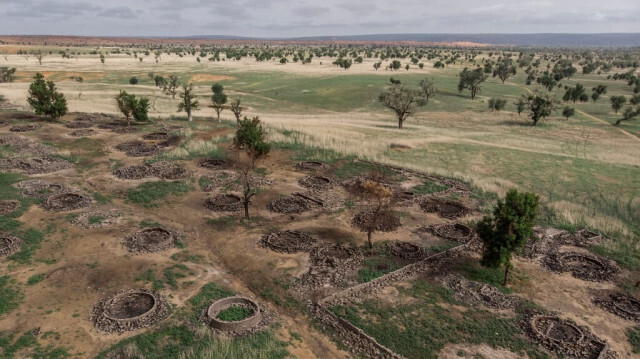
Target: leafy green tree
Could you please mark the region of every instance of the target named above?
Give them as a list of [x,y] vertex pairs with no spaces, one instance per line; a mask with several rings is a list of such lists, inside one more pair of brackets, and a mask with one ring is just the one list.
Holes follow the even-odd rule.
[[392,78],[392,84],[383,92],[379,96],[379,101],[386,107],[394,111],[398,120],[398,128],[402,130],[404,121],[415,112],[416,107],[420,106],[424,106],[426,102],[421,91],[408,88],[399,82],[395,83]]
[[559,105],[559,101],[554,97],[547,94],[543,94],[538,91],[534,93],[527,96],[523,95],[522,99],[525,105],[525,108],[529,109],[530,113],[530,117],[533,121],[533,126],[537,125],[538,121],[545,118],[558,109]]
[[485,74],[481,68],[477,68],[473,70],[469,70],[469,69],[465,67],[462,72],[459,73],[460,80],[458,86],[458,91],[461,92],[465,89],[469,89],[471,92],[471,99],[473,100],[477,93],[481,91],[481,86],[486,80],[489,75]]
[[100,54],[100,61],[103,65],[105,62],[105,58],[103,54]]
[[552,72],[555,80],[558,81],[562,80],[564,78],[569,78],[577,72],[577,69],[573,65],[571,60],[567,59],[559,59],[553,67]]
[[610,100],[612,108],[617,115],[618,112],[626,102],[626,97],[622,95],[618,96],[611,96]]
[[130,126],[130,122],[131,118],[139,122],[146,122],[148,119],[148,110],[150,105],[148,98],[144,97],[138,98],[133,94],[129,94],[125,91],[121,90],[119,94],[115,96],[116,103],[118,107],[121,112],[125,117],[127,121],[127,126]]
[[373,65],[373,66],[376,71],[381,67],[382,63],[383,62],[378,61],[380,62],[375,62]]
[[493,111],[501,111],[506,105],[506,103],[507,101],[503,99],[493,99],[493,98],[488,101],[488,108],[492,110]]
[[557,84],[557,82],[554,78],[549,72],[545,71],[542,76],[540,76],[536,78],[536,82],[540,84],[544,87],[549,91],[553,90]]
[[288,61],[289,60],[285,57],[282,57],[280,60],[280,64],[284,64],[283,65],[287,63]]
[[492,216],[485,216],[478,224],[476,230],[484,245],[484,249],[481,261],[482,266],[493,268],[505,267],[503,286],[507,286],[512,265],[511,261],[513,254],[521,249],[526,243],[527,239],[533,235],[533,229],[537,216],[539,197],[532,193],[521,193],[514,189],[508,192],[504,200],[499,200],[494,208]]
[[266,157],[269,153],[271,149],[271,145],[266,140],[266,134],[257,116],[251,119],[244,117],[238,124],[238,128],[235,136],[233,140],[233,146],[236,155],[235,168],[238,173],[243,184],[243,202],[245,215],[245,219],[249,221],[249,205],[252,197],[256,195],[257,191],[257,187],[260,182],[257,178],[255,171],[258,161]]
[[562,116],[566,118],[568,120],[570,116],[571,117],[575,115],[575,109],[571,107],[567,106],[563,108]]
[[241,106],[241,98],[237,98],[230,102],[230,108],[236,119],[238,123],[239,123],[243,109]]
[[498,77],[503,83],[511,76],[516,75],[517,71],[516,66],[512,65],[512,60],[509,58],[505,58],[498,63],[496,68],[493,71],[493,77]]
[[594,91],[591,95],[591,99],[592,99],[594,103],[599,99],[600,95],[599,93],[595,92]]
[[400,69],[401,65],[401,62],[398,60],[392,60],[390,64],[389,65],[389,69],[393,70],[397,70]]
[[166,80],[163,76],[159,75],[156,75],[152,77],[156,87],[162,88],[163,90],[166,84]]
[[192,83],[182,85],[182,91],[178,94],[182,101],[178,105],[178,112],[185,111],[188,117],[188,121],[191,122],[192,120],[192,111],[199,110],[199,104],[194,93],[194,87]]
[[16,68],[2,67],[0,67],[0,83],[7,83],[12,82],[15,80],[15,76]]
[[338,58],[338,59],[333,62],[333,64],[342,68],[345,70],[349,69],[353,63],[351,59]]
[[44,115],[56,119],[64,115],[68,111],[66,99],[63,94],[57,91],[55,84],[51,81],[45,81],[44,77],[41,73],[37,73],[34,77],[34,81],[30,84],[27,101],[34,110],[37,115]]
[[526,107],[526,103],[524,99],[522,98],[520,98],[514,102],[515,107],[516,105],[516,110],[519,116],[523,112]]
[[633,96],[629,101],[632,105],[636,105],[640,104],[640,95],[637,94]]
[[180,85],[178,77],[175,75],[170,75],[167,81],[163,81],[162,86],[163,84],[163,92],[168,95],[171,95],[173,100],[174,99]]
[[129,79],[129,83],[132,85],[134,85],[138,84],[139,81],[138,80],[136,76],[134,76]]
[[617,126],[621,123],[625,121],[629,121],[635,119],[640,113],[640,109],[635,109],[635,110],[631,107],[627,107],[623,113],[623,117],[617,120],[615,124],[613,125]]
[[420,81],[419,86],[422,91],[422,93],[427,101],[437,92],[437,88],[435,86],[434,80],[432,79],[425,78]]
[[227,96],[224,92],[224,86],[218,83],[212,84],[212,90],[213,94],[211,98],[212,106],[216,112],[218,122],[220,122],[220,113],[222,112],[224,104],[226,104],[227,100]]
[[568,101],[573,101],[574,104],[576,101],[587,102],[589,98],[583,85],[577,83],[575,87],[566,87],[565,93],[563,97],[563,101],[567,102]]

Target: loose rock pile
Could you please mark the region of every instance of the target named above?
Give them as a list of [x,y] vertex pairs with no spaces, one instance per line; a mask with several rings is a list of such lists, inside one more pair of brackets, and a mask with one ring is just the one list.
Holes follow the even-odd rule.
[[29,132],[37,130],[41,128],[42,126],[43,125],[37,123],[35,124],[29,124],[15,125],[10,128],[10,131],[15,132]]
[[26,180],[17,183],[13,185],[13,187],[23,189],[22,194],[23,196],[31,198],[40,198],[45,197],[51,194],[63,193],[71,190],[64,186],[59,184],[55,184],[40,180]]
[[290,196],[280,198],[273,201],[268,204],[268,209],[273,212],[285,214],[297,214],[308,211],[321,206],[323,204],[315,201],[309,197],[302,194],[297,193]]
[[211,173],[206,174],[203,176],[204,180],[201,184],[201,188],[206,192],[210,192],[222,187],[225,187],[230,185],[239,178],[235,172],[223,170],[219,170]]
[[473,229],[463,224],[459,223],[448,223],[446,224],[438,224],[427,227],[426,226],[426,230],[439,237],[450,240],[463,243],[471,239],[475,234]]
[[58,158],[47,156],[45,157],[36,157],[16,159],[10,159],[7,161],[10,168],[17,169],[27,174],[37,174],[50,173],[70,168],[73,167],[71,163],[65,160]]
[[180,238],[178,233],[174,231],[162,228],[148,228],[136,232],[132,235],[124,239],[122,242],[130,253],[150,253],[164,251],[174,247],[176,240],[177,242]]
[[242,207],[242,198],[239,196],[231,194],[219,194],[205,199],[205,207],[211,210],[216,211],[225,211],[232,212],[239,211]]
[[16,200],[0,200],[0,216],[8,214],[15,211],[20,208],[20,202]]
[[[245,297],[234,296],[221,299],[214,302],[202,313],[200,319],[214,330],[230,335],[238,336],[252,334],[265,328],[270,320],[270,316],[265,312],[257,302]],[[239,321],[225,321],[217,318],[218,314],[223,311],[231,307],[241,307],[249,309],[252,313],[249,317]]]
[[328,166],[325,164],[321,162],[317,161],[305,161],[307,162],[302,162],[298,164],[298,168],[308,171],[318,171],[326,169]]
[[157,155],[160,151],[159,147],[155,145],[149,145],[142,141],[136,140],[127,141],[120,144],[115,147],[118,150],[124,152],[131,157],[141,157]]
[[299,185],[305,188],[312,190],[321,191],[329,189],[334,185],[333,181],[329,178],[320,176],[307,176],[298,180]]
[[36,142],[30,139],[17,136],[2,136],[0,139],[0,146],[10,146],[15,153],[20,155],[43,156],[51,154],[55,152],[55,150],[53,147]]
[[197,166],[204,168],[217,170],[227,168],[231,166],[231,162],[225,159],[209,158],[210,159],[205,159],[199,162]]
[[73,218],[72,223],[74,226],[79,227],[85,229],[98,229],[106,227],[114,224],[121,215],[117,211],[109,210],[95,210],[83,213],[82,213]]
[[140,128],[133,126],[127,126],[125,122],[108,122],[106,123],[102,123],[98,125],[98,128],[105,129],[107,129],[113,132],[121,134],[139,132]]
[[440,217],[444,218],[453,219],[464,216],[470,212],[470,209],[465,206],[461,203],[456,201],[440,198],[430,197],[420,202],[420,206],[425,212],[430,213],[437,213]]
[[169,180],[183,179],[189,177],[192,173],[192,172],[184,168],[167,161],[160,161],[154,163],[150,166],[152,174],[162,179]]
[[170,306],[167,300],[164,296],[157,292],[144,289],[131,289],[118,292],[107,298],[102,299],[94,305],[92,312],[91,320],[98,330],[110,333],[120,333],[150,326],[167,317],[170,312]]
[[94,201],[92,197],[87,196],[76,193],[68,192],[63,193],[59,193],[48,196],[42,205],[43,208],[50,211],[68,211],[89,206]]
[[276,252],[287,253],[306,252],[311,250],[316,242],[316,239],[302,232],[297,231],[285,230],[286,231],[273,232],[262,237],[260,243],[263,247],[268,248]]
[[142,136],[143,139],[148,140],[165,140],[169,138],[169,134],[166,132],[152,132],[154,133],[149,133]]
[[589,247],[589,246],[601,243],[604,241],[603,237],[597,233],[582,229],[573,234],[565,232],[557,235],[557,240],[561,243],[567,245],[571,245],[581,247]]
[[640,300],[628,294],[620,293],[610,293],[594,298],[594,303],[604,309],[618,316],[631,321],[640,322]]
[[613,262],[590,253],[572,252],[559,252],[550,254],[543,260],[543,264],[549,269],[556,272],[570,272],[574,277],[589,281],[612,281],[620,270],[617,265]]
[[521,324],[529,336],[545,348],[558,354],[562,354],[564,358],[587,359],[607,359],[618,358],[614,352],[608,350],[606,343],[593,335],[587,327],[581,326],[569,319],[564,319],[554,316],[535,314],[525,316],[525,320]]
[[405,259],[421,259],[426,256],[426,252],[424,247],[408,242],[401,241],[397,241],[388,245],[388,249],[390,253],[397,257]]
[[83,120],[73,120],[75,121],[68,122],[64,125],[65,127],[73,129],[85,129],[93,127],[94,125],[92,122]]
[[21,241],[18,237],[4,235],[0,235],[0,257],[11,255],[19,250],[21,245]]
[[505,294],[495,287],[490,285],[469,280],[457,275],[449,275],[442,279],[443,285],[453,291],[455,299],[459,301],[471,304],[481,304],[487,307],[500,310],[513,309],[521,302],[517,297]]
[[352,220],[352,224],[361,230],[366,232],[371,226],[376,230],[374,231],[387,232],[395,231],[401,226],[401,222],[399,218],[390,212],[379,213],[375,219],[374,217],[374,213],[368,210],[357,213]]
[[359,268],[362,260],[363,256],[357,249],[349,248],[338,245],[324,245],[312,248],[310,255],[310,267],[308,272],[302,275],[298,281],[299,287],[312,290],[328,285],[340,287],[346,287],[353,284],[350,274]]
[[69,133],[69,135],[76,137],[86,137],[94,135],[98,133],[94,130],[92,129],[78,129],[80,130],[76,130]]

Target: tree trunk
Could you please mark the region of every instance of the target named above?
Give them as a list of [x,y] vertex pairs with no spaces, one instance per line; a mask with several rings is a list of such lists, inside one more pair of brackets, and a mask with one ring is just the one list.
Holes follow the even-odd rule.
[[247,199],[245,199],[244,204],[245,219],[248,221],[250,217],[249,216],[249,200]]
[[370,250],[371,249],[373,249],[372,240],[372,231],[370,228],[367,233],[367,237]]
[[192,115],[190,111],[188,113],[188,121],[191,122],[192,122]]
[[402,129],[403,127],[403,122],[404,120],[400,118],[398,120],[398,125],[399,129]]
[[505,266],[505,270],[503,286],[505,286],[506,287],[508,283],[509,275],[511,267],[511,266],[512,265],[508,264],[506,265]]

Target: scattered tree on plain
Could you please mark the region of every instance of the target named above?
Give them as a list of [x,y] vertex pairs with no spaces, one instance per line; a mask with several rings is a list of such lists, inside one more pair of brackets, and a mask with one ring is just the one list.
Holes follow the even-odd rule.
[[381,67],[382,63],[383,62],[375,62],[373,65],[373,66],[376,71]]
[[218,122],[220,122],[220,114],[223,109],[224,104],[226,104],[227,100],[227,96],[224,92],[224,86],[218,83],[214,83],[211,88],[213,94],[211,98],[212,106],[216,112]]
[[514,102],[515,107],[516,105],[516,110],[519,116],[520,116],[526,107],[526,103],[524,99],[525,98],[520,98]]
[[481,262],[483,266],[491,268],[505,267],[503,286],[508,285],[509,275],[512,268],[511,259],[514,253],[522,248],[533,234],[533,228],[537,216],[538,204],[538,196],[532,193],[521,193],[516,190],[510,190],[503,201],[499,199],[492,216],[485,216],[478,224],[476,230],[484,245],[484,250]]
[[66,99],[63,94],[57,91],[55,84],[51,81],[45,81],[44,77],[41,73],[37,73],[34,77],[34,81],[30,84],[27,101],[31,107],[35,110],[36,115],[44,115],[56,119],[64,115],[68,111]]
[[557,84],[557,82],[554,78],[549,72],[545,71],[542,76],[536,78],[537,83],[541,84],[544,87],[549,91],[553,90]]
[[493,71],[493,77],[497,77],[504,83],[510,76],[516,75],[517,71],[516,66],[512,65],[512,60],[509,58],[505,58],[499,62],[497,66]]
[[415,112],[416,107],[420,106],[424,106],[426,102],[421,91],[412,89],[406,87],[399,81],[395,84],[392,78],[392,84],[383,92],[379,96],[379,101],[386,107],[394,111],[398,120],[398,128],[402,129],[404,121]]
[[493,111],[501,111],[506,105],[507,101],[503,99],[493,99],[493,98],[488,101],[488,108],[492,110]]
[[562,100],[566,102],[571,101],[574,103],[579,100],[581,102],[588,102],[589,98],[587,94],[586,95],[586,90],[582,84],[576,84],[576,87],[565,87],[565,93]]
[[465,67],[462,72],[459,73],[460,80],[458,86],[459,93],[468,88],[471,92],[471,99],[473,100],[477,93],[481,91],[481,84],[485,82],[488,76],[489,75],[485,74],[481,68],[477,68],[473,70],[469,70],[469,69]]
[[523,95],[522,99],[524,103],[525,108],[529,109],[530,113],[530,117],[533,121],[533,126],[537,125],[538,121],[547,117],[552,113],[558,109],[560,102],[554,97],[548,94],[543,94],[538,91],[534,93],[527,96]]
[[180,85],[178,77],[175,75],[169,75],[168,80],[163,82],[163,92],[168,95],[171,95],[172,99],[174,99]]
[[39,65],[43,64],[42,63],[43,58],[46,56],[46,53],[45,53],[40,50],[34,51],[34,55],[38,61]]
[[623,113],[623,117],[617,120],[615,124],[613,125],[617,126],[623,122],[625,121],[629,121],[635,119],[640,113],[640,108],[638,109],[634,109],[631,107],[627,107]]
[[12,82],[15,80],[15,76],[16,68],[2,67],[0,67],[0,83],[7,83]]
[[626,97],[622,95],[618,96],[612,96],[610,99],[611,104],[612,108],[617,115],[618,112],[626,102]]
[[233,146],[236,158],[234,167],[239,175],[243,185],[243,202],[245,219],[249,221],[249,205],[252,197],[256,195],[260,177],[255,171],[258,161],[266,157],[269,153],[271,149],[270,144],[266,142],[266,135],[258,117],[250,119],[244,117],[238,124],[238,129],[233,140]]
[[571,117],[575,115],[575,108],[574,108],[567,106],[563,108],[562,115],[564,117],[568,120]]
[[116,103],[118,107],[121,112],[125,117],[127,122],[127,126],[130,126],[130,122],[131,118],[139,122],[146,122],[148,119],[148,111],[150,104],[148,98],[144,97],[138,98],[133,94],[129,94],[125,91],[121,90],[119,94],[115,97]]
[[182,90],[179,94],[181,101],[178,106],[178,112],[186,111],[188,117],[188,121],[191,122],[192,120],[192,111],[199,109],[199,104],[194,93],[194,88],[192,83],[182,85]]
[[235,98],[230,104],[230,109],[234,115],[238,123],[239,123],[242,114],[241,99],[239,98]]
[[420,81],[419,86],[427,102],[437,91],[437,89],[435,86],[434,80],[432,79],[425,78]]

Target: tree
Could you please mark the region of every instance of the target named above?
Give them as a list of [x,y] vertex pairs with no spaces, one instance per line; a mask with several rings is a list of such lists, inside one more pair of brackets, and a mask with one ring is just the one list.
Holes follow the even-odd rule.
[[164,88],[166,84],[166,80],[163,76],[159,75],[155,75],[154,77],[153,75],[153,79],[156,87],[158,87],[164,90]]
[[180,86],[178,77],[175,75],[169,75],[169,76],[168,80],[163,82],[163,91],[164,93],[172,96],[172,99],[174,99]]
[[224,104],[226,104],[227,100],[227,95],[223,93],[224,87],[220,84],[216,83],[213,84],[211,89],[213,93],[211,98],[212,106],[216,112],[218,122],[220,122],[220,114],[223,109]]
[[139,83],[137,82],[139,82],[137,77],[135,76],[134,76],[129,79],[129,83],[132,85],[135,85]]
[[548,91],[552,91],[553,89],[557,85],[557,81],[554,78],[549,72],[545,71],[541,77],[537,77],[536,80],[538,83],[545,87]]
[[554,64],[552,71],[553,76],[556,81],[560,81],[564,78],[569,78],[577,72],[577,69],[573,65],[571,60],[567,59],[560,59]]
[[194,93],[194,88],[192,83],[182,85],[182,91],[178,94],[182,101],[178,104],[178,112],[185,111],[188,116],[188,121],[191,122],[192,120],[192,111],[199,109],[199,104]]
[[43,64],[42,63],[42,59],[46,56],[46,53],[44,53],[40,50],[33,52],[34,55],[38,61],[39,65]]
[[130,119],[133,118],[137,121],[143,122],[148,120],[148,110],[150,105],[148,98],[144,97],[138,98],[133,94],[129,94],[125,91],[121,90],[119,94],[115,97],[116,103],[118,107],[121,112],[125,117],[127,121],[127,126],[130,126]]
[[5,83],[12,82],[15,80],[15,76],[16,68],[2,67],[0,67],[0,83]]
[[288,60],[286,57],[282,57],[280,60],[280,63],[284,65],[285,64],[289,61]]
[[52,81],[45,81],[44,77],[41,73],[37,73],[34,77],[34,81],[30,84],[27,101],[32,108],[34,108],[36,115],[45,115],[55,119],[65,115],[68,109],[66,100],[63,94],[58,92],[55,85]]
[[481,68],[477,68],[473,70],[469,70],[469,69],[465,67],[462,72],[459,73],[460,80],[458,86],[459,93],[468,88],[471,92],[471,99],[473,100],[477,93],[481,91],[481,84],[486,81],[488,75],[485,74]]
[[389,68],[392,70],[396,70],[400,69],[401,65],[401,62],[398,60],[394,60],[389,64]]
[[562,116],[566,118],[568,120],[570,116],[571,117],[575,115],[575,109],[571,107],[567,106],[563,108]]
[[610,99],[611,105],[613,109],[616,114],[622,107],[626,102],[626,97],[622,95],[618,96],[612,96]]
[[623,113],[623,117],[620,119],[618,119],[614,125],[617,126],[624,121],[628,121],[632,120],[640,114],[640,109],[635,110],[631,107],[627,107]]
[[519,98],[518,100],[514,102],[515,107],[516,105],[516,110],[519,116],[524,110],[526,106],[526,103],[524,99],[523,98]]
[[595,92],[593,92],[591,96],[592,99],[594,103],[599,99],[600,95],[599,93]]
[[237,122],[239,123],[241,116],[242,113],[241,100],[240,98],[237,98],[230,102],[230,108],[232,112],[236,118]]
[[574,104],[576,101],[587,102],[589,98],[583,85],[581,84],[576,84],[575,88],[570,87],[566,87],[565,93],[563,97],[563,101],[567,102],[568,101],[573,101]]
[[533,126],[536,126],[539,120],[547,117],[559,107],[559,101],[554,97],[547,94],[543,94],[538,91],[534,92],[536,93],[525,96],[523,95],[522,99],[525,105],[525,108],[528,108],[530,112],[530,117],[533,121]]
[[382,63],[383,62],[375,62],[373,65],[373,66],[376,71],[381,67]]
[[437,88],[435,87],[434,80],[432,79],[425,78],[420,81],[419,86],[422,91],[422,93],[427,101],[437,92]]
[[366,175],[365,179],[353,186],[349,186],[349,192],[356,197],[359,202],[363,202],[368,209],[363,211],[359,219],[361,226],[359,226],[362,231],[367,233],[367,239],[370,250],[373,248],[372,239],[372,234],[380,228],[389,227],[394,227],[393,224],[388,227],[384,221],[398,221],[397,217],[392,212],[395,198],[391,189],[384,183],[388,182],[382,173],[372,172]]
[[256,166],[259,161],[268,155],[271,149],[270,144],[266,142],[266,135],[258,117],[250,119],[245,117],[238,123],[238,129],[233,140],[233,145],[236,155],[235,168],[238,173],[243,184],[243,202],[245,215],[245,219],[249,221],[249,206],[251,198],[257,193],[257,186],[259,182],[255,173]]
[[629,100],[630,104],[635,105],[636,105],[640,104],[640,95],[636,94]]
[[532,236],[538,209],[538,196],[532,193],[521,193],[514,189],[508,192],[504,200],[498,200],[492,216],[485,216],[478,224],[476,230],[484,245],[484,249],[481,261],[482,266],[493,268],[505,267],[503,286],[507,286],[510,272],[512,267],[511,260],[513,253],[521,249],[525,244],[528,238]]
[[103,54],[100,54],[100,60],[103,65],[105,62],[105,58]]
[[512,64],[512,60],[509,58],[505,58],[499,62],[497,66],[493,72],[493,77],[497,77],[504,83],[511,75],[516,75],[517,71],[516,67]]
[[348,59],[339,58],[333,62],[333,64],[342,68],[345,70],[349,69],[350,68],[352,64],[352,60]]
[[493,111],[501,111],[505,106],[507,101],[503,99],[493,99],[493,98],[488,101],[488,108],[492,110]]
[[392,84],[383,92],[379,96],[379,101],[386,107],[394,111],[398,120],[398,128],[402,130],[404,121],[411,115],[413,114],[417,106],[422,106],[426,104],[426,101],[423,97],[421,92],[416,90],[410,89],[406,87],[398,81],[399,82],[394,84],[392,80]]

